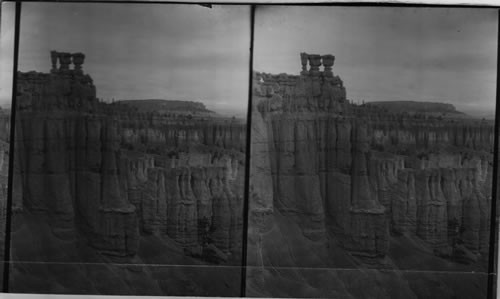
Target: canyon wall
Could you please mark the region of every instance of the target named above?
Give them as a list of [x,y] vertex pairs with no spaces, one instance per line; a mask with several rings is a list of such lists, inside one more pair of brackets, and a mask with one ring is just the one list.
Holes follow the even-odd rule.
[[216,262],[223,262],[240,258],[241,243],[245,132],[245,124],[230,120],[214,121],[207,119],[173,119],[153,113],[141,113],[127,107],[102,103],[96,98],[96,89],[90,76],[80,71],[52,69],[51,73],[18,73],[18,87],[14,165],[13,206],[15,217],[22,219],[31,215],[44,218],[58,238],[69,241],[83,241],[102,254],[114,256],[132,257],[137,254],[142,237],[152,235],[172,240],[189,255]]

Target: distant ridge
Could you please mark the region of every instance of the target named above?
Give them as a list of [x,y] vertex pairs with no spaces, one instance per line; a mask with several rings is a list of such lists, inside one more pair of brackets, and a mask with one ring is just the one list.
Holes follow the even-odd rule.
[[389,112],[398,113],[404,113],[415,114],[419,113],[429,115],[435,115],[462,117],[468,117],[465,113],[456,110],[455,106],[451,104],[435,102],[427,102],[405,101],[377,101],[365,103],[366,105],[375,106],[385,109]]
[[200,102],[188,101],[175,100],[155,99],[135,99],[131,100],[122,100],[115,102],[115,104],[128,105],[136,108],[142,112],[174,113],[180,113],[211,114],[215,112],[207,109],[204,104]]

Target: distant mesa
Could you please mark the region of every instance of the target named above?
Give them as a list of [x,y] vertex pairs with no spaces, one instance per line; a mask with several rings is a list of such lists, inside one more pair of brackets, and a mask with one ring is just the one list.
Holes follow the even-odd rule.
[[385,109],[389,112],[396,113],[404,113],[415,114],[419,113],[426,114],[436,114],[436,116],[440,114],[449,115],[462,116],[466,116],[465,113],[456,110],[455,106],[451,104],[435,102],[427,102],[405,101],[376,101],[367,103],[367,105],[379,107]]
[[214,112],[206,108],[204,104],[200,102],[188,101],[175,100],[155,99],[136,99],[132,100],[121,100],[114,103],[126,105],[133,107],[137,109],[141,112],[156,112],[162,114],[174,113],[181,114],[214,114]]

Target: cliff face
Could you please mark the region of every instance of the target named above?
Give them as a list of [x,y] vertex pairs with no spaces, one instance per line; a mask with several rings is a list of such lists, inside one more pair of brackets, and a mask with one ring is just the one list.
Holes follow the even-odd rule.
[[241,157],[206,153],[197,158],[192,156],[193,160],[184,162],[180,165],[172,167],[173,163],[180,163],[177,159],[163,161],[148,157],[138,157],[127,156],[123,162],[126,168],[125,175],[129,199],[138,209],[141,231],[150,234],[165,234],[177,241],[193,255],[202,255],[209,242],[226,254],[237,253],[237,249],[241,248],[242,210],[242,174]]
[[87,242],[92,248],[105,255],[134,257],[138,252],[142,237],[153,235],[173,241],[188,254],[217,262],[227,261],[232,254],[238,259],[241,248],[244,144],[245,140],[245,125],[228,121],[215,123],[208,120],[170,119],[149,113],[139,113],[124,107],[117,109],[96,99],[94,86],[90,77],[81,73],[68,71],[47,73],[19,73],[15,148],[14,209],[20,219],[29,215],[40,215],[47,221],[58,238]]
[[[252,169],[252,213],[253,217],[267,217],[267,222],[272,222],[272,211],[294,219],[307,239],[341,243],[342,248],[354,255],[381,259],[389,253],[391,236],[410,234],[424,241],[437,255],[470,262],[487,253],[489,238],[489,213],[491,198],[492,149],[494,132],[492,123],[477,121],[461,121],[388,113],[374,106],[350,104],[345,97],[346,92],[339,77],[322,74],[297,76],[254,73],[254,110],[252,121],[252,161],[263,167]],[[273,197],[268,195],[270,188],[259,175],[272,182]]]

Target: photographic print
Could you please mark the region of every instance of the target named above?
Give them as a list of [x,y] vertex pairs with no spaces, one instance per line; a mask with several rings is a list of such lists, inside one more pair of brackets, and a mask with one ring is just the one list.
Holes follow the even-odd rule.
[[403,7],[257,6],[255,12],[253,65],[248,251],[246,294],[251,297],[378,298],[487,298],[490,239],[498,22],[496,9]]
[[250,11],[248,6],[99,3],[22,3],[19,37],[19,60],[17,80],[11,244],[9,292],[26,293],[209,296],[237,296],[241,293],[242,230],[249,72]]

